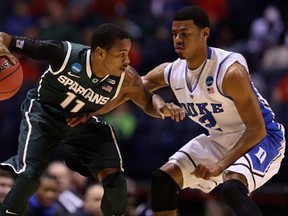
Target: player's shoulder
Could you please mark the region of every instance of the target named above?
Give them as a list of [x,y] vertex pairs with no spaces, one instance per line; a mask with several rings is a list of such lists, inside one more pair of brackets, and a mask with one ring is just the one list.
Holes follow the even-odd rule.
[[223,49],[221,48],[213,47],[209,47],[211,50],[211,58],[213,59],[217,59],[219,63],[220,62],[227,61],[229,59],[234,59],[245,60],[245,58],[241,53],[230,50]]
[[179,58],[175,60],[176,61],[170,62],[170,63],[166,65],[165,70],[168,70],[172,72],[173,71],[182,70],[186,68],[187,67],[187,63],[185,59],[181,59]]
[[132,66],[128,66],[125,71],[125,74],[123,84],[122,86],[124,87],[131,86],[136,86],[141,84],[141,78],[139,74]]
[[137,80],[140,76],[138,72],[131,66],[130,65],[126,68],[125,73],[125,77],[130,80],[136,79],[137,77]]

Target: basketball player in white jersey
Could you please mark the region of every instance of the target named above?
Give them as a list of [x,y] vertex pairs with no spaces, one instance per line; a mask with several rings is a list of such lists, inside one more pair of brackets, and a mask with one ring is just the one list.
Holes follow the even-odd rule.
[[247,216],[257,216],[261,215],[259,208],[249,197],[249,193],[260,187],[278,172],[282,160],[284,156],[285,146],[284,129],[282,125],[274,121],[274,114],[266,101],[257,91],[251,80],[245,58],[240,54],[208,46],[207,41],[210,31],[209,19],[205,11],[198,7],[190,6],[177,11],[173,20],[172,29],[175,52],[180,56],[174,62],[158,66],[142,78],[145,85],[151,92],[169,85],[181,105],[185,108],[187,115],[194,121],[208,130],[209,135],[202,134],[192,139],[178,151],[170,157],[168,162],[159,169],[153,172],[151,179],[151,203],[153,211],[156,216],[175,216],[177,212],[177,194],[180,190],[188,187],[202,190],[207,193],[221,184],[221,194],[226,203],[230,206],[236,215]]

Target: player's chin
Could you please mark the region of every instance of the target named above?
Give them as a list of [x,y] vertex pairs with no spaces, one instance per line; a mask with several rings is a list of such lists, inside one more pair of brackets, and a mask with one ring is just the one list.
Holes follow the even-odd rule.
[[178,57],[181,59],[185,59],[185,55],[182,53],[178,53]]
[[118,76],[119,76],[124,72],[126,71],[127,67],[121,67],[120,69],[119,67],[118,73],[119,71]]

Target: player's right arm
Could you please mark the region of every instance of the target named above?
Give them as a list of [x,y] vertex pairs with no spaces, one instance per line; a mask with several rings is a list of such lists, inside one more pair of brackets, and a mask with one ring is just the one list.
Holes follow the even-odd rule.
[[[9,51],[37,60],[50,64],[53,70],[58,70],[62,65],[65,58],[66,53],[63,48],[64,46],[62,41],[50,40],[40,40],[32,38],[26,37],[17,36],[13,36],[3,32],[0,32],[0,55],[6,55],[9,59]],[[4,50],[6,46],[10,51]],[[3,54],[4,51],[7,54]]]
[[164,75],[165,68],[166,68],[169,63],[163,63],[161,64],[150,71],[144,76],[141,77],[143,83],[146,89],[147,89],[151,92],[155,91],[158,89],[168,86],[168,85],[165,80]]

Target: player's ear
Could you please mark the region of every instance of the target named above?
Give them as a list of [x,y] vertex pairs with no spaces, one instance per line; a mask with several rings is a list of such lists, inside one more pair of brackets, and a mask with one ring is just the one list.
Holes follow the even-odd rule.
[[103,58],[104,56],[105,51],[100,47],[97,47],[95,50],[95,52],[99,58]]
[[204,27],[206,28],[202,29],[202,37],[206,39],[208,38],[210,33],[210,29],[208,27]]

